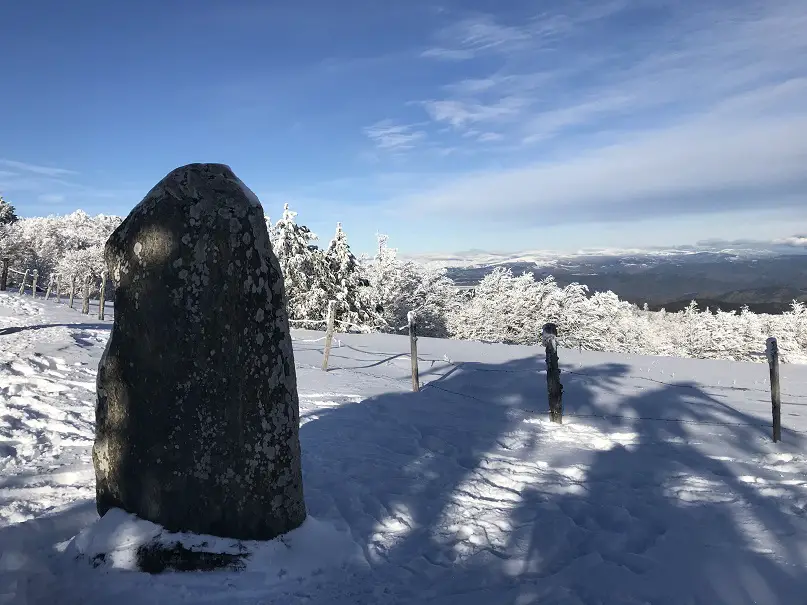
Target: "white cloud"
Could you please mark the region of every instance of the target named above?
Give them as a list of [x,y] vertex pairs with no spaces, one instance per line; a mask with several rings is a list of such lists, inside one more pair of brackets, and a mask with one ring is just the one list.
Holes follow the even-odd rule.
[[479,122],[486,122],[507,119],[519,115],[525,104],[525,100],[518,97],[505,97],[492,104],[474,103],[468,103],[456,100],[433,100],[423,102],[423,106],[434,121],[447,123],[456,128],[460,128]]
[[365,133],[375,144],[378,149],[386,151],[402,151],[412,149],[416,143],[426,138],[426,133],[422,131],[417,130],[415,126],[398,124],[391,120],[386,119],[378,122],[364,129]]
[[445,44],[423,51],[422,56],[430,58],[446,60],[467,60],[475,58],[478,54],[486,52],[506,52],[514,49],[526,47],[530,43],[531,35],[530,30],[520,27],[503,25],[496,22],[491,16],[481,15],[471,18],[464,19],[439,32],[438,39]]
[[492,132],[487,132],[481,134],[477,139],[481,142],[497,141],[503,139],[502,135]]
[[[9,168],[9,170],[0,170],[0,192],[14,204],[17,198],[27,198],[45,206],[54,206],[91,203],[95,200],[111,200],[134,205],[151,188],[147,185],[136,191],[129,186],[116,188],[106,188],[85,184],[75,179],[76,171],[60,168],[56,168],[0,158],[0,165]],[[24,209],[18,202],[18,210]]]
[[0,159],[0,166],[4,166],[7,168],[18,170],[24,172],[53,177],[79,174],[72,170],[61,168],[48,167],[39,165],[4,159]]
[[554,136],[567,127],[586,123],[600,116],[617,112],[635,107],[633,97],[628,94],[620,94],[616,92],[609,96],[604,96],[569,106],[542,112],[526,120],[522,124],[524,135],[522,142],[529,144],[548,139]]
[[757,204],[772,208],[807,207],[807,61],[807,6],[800,0],[741,0],[730,5],[709,0],[692,6],[654,0],[642,10],[658,9],[656,24],[639,30],[620,18],[622,9],[638,6],[635,0],[621,0],[605,3],[564,2],[564,12],[505,22],[485,15],[463,20],[441,31],[429,56],[470,59],[485,56],[485,62],[468,63],[460,78],[436,83],[433,96],[418,103],[432,123],[418,126],[432,141],[467,157],[476,151],[481,169],[446,178],[404,198],[394,199],[394,204],[479,220],[506,217],[513,222],[535,224],[551,214],[553,221],[578,222],[649,217],[679,213],[739,211]]
[[421,57],[436,58],[446,60],[452,60],[456,61],[473,59],[475,57],[475,53],[470,50],[439,48],[430,48],[421,53]]
[[774,243],[788,246],[797,247],[802,247],[807,248],[807,235],[797,235],[789,237],[778,239]]
[[548,162],[536,162],[509,170],[490,171],[461,177],[408,198],[407,203],[434,212],[476,218],[507,215],[511,221],[541,222],[554,212],[556,221],[569,222],[607,219],[609,215],[643,217],[681,212],[738,210],[762,202],[781,206],[807,205],[807,112],[788,112],[794,100],[807,98],[807,77],[769,86],[716,105],[707,115],[698,115],[671,126],[624,136],[615,143]]
[[513,17],[510,24],[501,23],[489,14],[477,14],[465,18],[438,31],[436,35],[438,46],[429,48],[421,53],[422,57],[442,60],[461,61],[473,59],[486,54],[507,55],[523,51],[529,52],[553,43],[560,37],[569,35],[592,21],[602,19],[619,12],[631,4],[630,0],[609,0],[597,2],[589,0],[567,0],[561,12],[540,12],[527,18],[521,16]]

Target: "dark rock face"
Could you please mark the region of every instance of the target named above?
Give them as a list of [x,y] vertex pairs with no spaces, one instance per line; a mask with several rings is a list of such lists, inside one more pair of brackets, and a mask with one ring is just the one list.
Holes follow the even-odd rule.
[[243,539],[269,539],[297,527],[305,520],[299,442],[299,411],[296,377],[281,269],[270,245],[263,211],[258,201],[226,165],[193,164],[174,170],[155,186],[112,235],[105,248],[105,261],[116,286],[114,327],[99,368],[97,383],[96,436],[93,452],[99,514],[115,506],[174,531],[187,531]]

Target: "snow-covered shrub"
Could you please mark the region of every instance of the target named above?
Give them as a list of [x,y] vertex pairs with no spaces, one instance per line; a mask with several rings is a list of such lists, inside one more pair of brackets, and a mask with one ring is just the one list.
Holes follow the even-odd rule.
[[541,310],[541,299],[539,293],[542,289],[536,285],[533,275],[526,273],[515,278],[510,269],[498,268],[483,278],[475,290],[472,298],[449,316],[448,328],[454,338],[516,344],[531,344],[540,341],[543,316]]
[[75,275],[82,279],[88,274],[95,278],[99,278],[105,269],[104,256],[104,247],[101,245],[95,245],[90,247],[81,249],[67,251],[59,260],[56,267],[56,272],[65,277],[69,277]]
[[783,361],[791,363],[807,363],[807,309],[804,302],[794,300],[791,305],[791,309],[779,316],[764,316],[769,326],[767,334],[777,337],[780,354]]
[[402,333],[399,329],[407,325],[407,312],[414,311],[417,317],[419,335],[442,338],[448,336],[447,321],[458,297],[453,281],[446,277],[445,269],[429,267],[412,262],[398,259],[396,250],[387,246],[388,236],[380,235],[378,239],[378,252],[372,260],[365,260],[366,276],[373,293],[373,298],[381,307],[381,313],[387,331]]
[[[74,257],[70,264],[71,270],[77,270],[83,274],[94,271],[100,257],[97,251],[103,247],[110,234],[122,221],[121,217],[102,215],[92,217],[83,211],[79,210],[69,215],[29,218],[21,219],[14,224],[0,243],[0,253],[10,258],[12,268],[19,270],[38,270],[41,277],[46,278],[66,261],[62,261],[66,256],[87,250],[96,250]],[[84,257],[91,264],[86,267],[80,268],[74,264]]]
[[794,302],[792,310],[780,316],[752,314],[746,307],[739,313],[707,310],[701,311],[694,301],[679,313],[649,312],[622,300],[612,292],[597,292],[588,297],[586,287],[575,283],[560,289],[551,277],[537,282],[530,273],[515,277],[510,270],[498,268],[486,276],[468,299],[461,302],[448,318],[450,334],[456,338],[520,344],[538,344],[543,324],[550,321],[558,324],[560,346],[600,351],[713,359],[764,361],[765,340],[769,336],[777,336],[782,362],[807,362],[807,311],[803,303]]
[[[91,279],[90,296],[97,296],[100,289],[100,279],[106,268],[104,260],[104,245],[96,245],[88,248],[68,251],[61,257],[54,270],[60,275],[61,289],[68,288],[73,275],[76,279],[77,291],[82,292],[85,279],[89,275]],[[107,294],[111,296],[113,286],[112,282],[107,282]]]
[[[772,335],[778,339],[782,362],[807,363],[807,309],[805,303],[794,301],[791,310],[781,315],[754,314],[746,307],[738,313],[698,309],[696,302],[678,313],[650,312],[622,300],[612,292],[589,292],[585,285],[573,284],[560,288],[552,277],[536,281],[530,273],[515,277],[509,269],[497,269],[485,277],[472,293],[458,290],[443,270],[399,259],[396,250],[387,246],[388,237],[378,236],[378,253],[372,258],[355,259],[340,223],[332,241],[324,252],[315,245],[317,238],[306,226],[298,225],[287,203],[281,219],[273,225],[267,216],[267,228],[285,280],[290,320],[311,320],[311,324],[294,321],[293,326],[323,329],[329,300],[338,301],[336,319],[366,329],[400,333],[407,323],[407,312],[416,311],[420,335],[524,344],[538,344],[543,324],[551,321],[558,325],[560,346],[601,351],[714,359],[764,361],[765,339]],[[12,270],[39,270],[42,288],[54,271],[60,273],[63,289],[75,273],[80,286],[88,273],[93,276],[93,293],[103,267],[103,247],[111,232],[122,222],[120,217],[101,215],[91,217],[80,210],[68,215],[9,220],[11,213],[0,199],[0,257],[10,257]],[[338,329],[348,329],[343,322]]]

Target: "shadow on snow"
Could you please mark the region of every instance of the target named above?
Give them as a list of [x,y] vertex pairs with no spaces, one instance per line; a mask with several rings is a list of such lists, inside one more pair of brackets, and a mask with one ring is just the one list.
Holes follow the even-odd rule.
[[[680,383],[644,391],[634,396],[613,396],[617,403],[608,406],[596,391],[615,391],[628,366],[609,363],[587,370],[588,382],[564,375],[566,412],[607,417],[578,420],[564,428],[546,423],[545,374],[524,372],[543,367],[543,360],[527,358],[497,365],[467,364],[416,393],[388,394],[319,412],[301,428],[308,507],[313,517],[351,520],[349,529],[373,565],[374,599],[383,585],[389,597],[421,602],[503,603],[708,603],[714,605],[748,603],[792,603],[803,586],[804,554],[793,550],[779,563],[764,550],[803,527],[796,512],[778,508],[794,490],[783,482],[775,486],[777,499],[764,496],[729,465],[766,455],[769,432],[758,420],[727,405],[692,384]],[[580,447],[596,426],[605,438],[617,433],[615,442],[586,450],[582,466]],[[719,449],[711,453],[692,431],[694,426],[713,433]],[[798,434],[785,432],[786,441],[803,440]],[[737,452],[737,462],[721,454],[726,450]],[[512,477],[514,473],[528,473],[526,480]],[[554,449],[552,443],[565,441],[567,446]],[[390,543],[390,530],[399,537]]]
[[[804,555],[796,550],[786,552],[786,560],[778,561],[764,550],[801,528],[802,519],[793,511],[780,509],[791,488],[777,483],[777,499],[764,496],[731,468],[767,454],[768,429],[755,426],[759,421],[728,406],[696,387],[661,386],[631,395],[616,395],[629,366],[613,363],[588,368],[586,381],[563,374],[568,425],[551,425],[545,420],[547,404],[543,358],[529,357],[501,364],[468,364],[452,371],[416,393],[390,393],[309,414],[301,428],[305,490],[309,514],[350,532],[370,563],[369,570],[345,571],[341,580],[305,583],[276,602],[349,603],[563,603],[627,603],[735,605],[758,602],[774,605],[797,602],[804,586]],[[9,557],[71,537],[93,519],[94,503],[81,503],[57,515],[0,530],[0,541]],[[261,599],[260,587],[242,585],[238,575],[226,574],[227,580],[205,586],[205,597],[218,593],[228,602],[254,602]],[[31,575],[19,578],[31,596],[53,594],[59,587]],[[113,576],[85,570],[88,582],[107,586],[96,595],[121,594]],[[163,581],[174,587],[178,581],[148,578],[125,584],[128,591]],[[692,429],[696,426],[715,434],[703,443]],[[649,415],[689,422],[642,421]],[[601,417],[573,419],[575,413]],[[802,439],[786,432],[786,440]],[[720,449],[708,451],[714,441]]]

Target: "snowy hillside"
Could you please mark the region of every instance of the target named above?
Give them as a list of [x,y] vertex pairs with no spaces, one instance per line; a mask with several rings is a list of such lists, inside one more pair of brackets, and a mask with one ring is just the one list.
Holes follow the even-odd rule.
[[96,368],[112,324],[58,305],[0,292],[0,603],[260,603],[605,604],[797,605],[805,602],[807,565],[807,366],[781,366],[783,443],[771,443],[767,367],[763,364],[634,356],[561,349],[566,424],[548,424],[543,348],[422,338],[419,343],[422,391],[411,393],[407,337],[381,334],[340,336],[327,373],[321,371],[322,333],[294,331],[302,420],[301,434],[308,520],[301,528],[268,545],[236,544],[226,539],[180,537],[185,544],[252,553],[242,571],[148,574],[130,571],[132,546],[161,530],[116,511],[97,521],[90,450],[93,438]]

